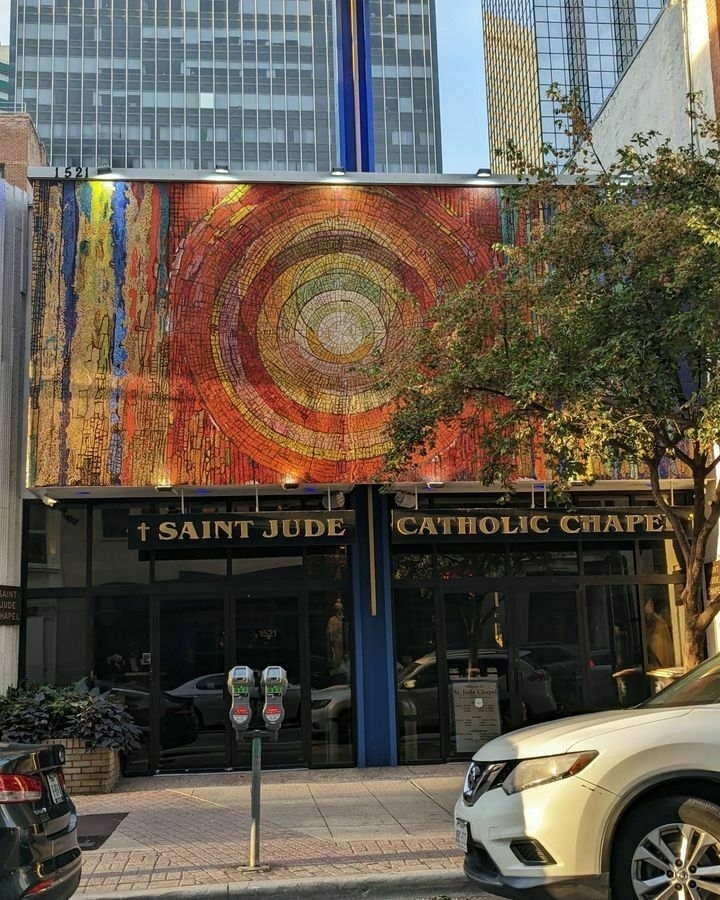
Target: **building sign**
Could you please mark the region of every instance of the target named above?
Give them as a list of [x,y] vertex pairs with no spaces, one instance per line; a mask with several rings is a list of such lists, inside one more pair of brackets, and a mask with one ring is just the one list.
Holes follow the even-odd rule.
[[129,516],[128,521],[128,544],[131,549],[154,549],[242,547],[293,546],[309,543],[339,545],[351,542],[354,537],[355,512],[338,510],[334,512],[213,514]]
[[708,591],[708,599],[711,601],[720,596],[720,560],[716,560],[706,565],[706,571]]
[[548,536],[659,534],[673,530],[666,516],[655,511],[636,508],[629,511],[592,511],[571,513],[555,511],[507,511],[500,513],[496,510],[451,510],[439,512],[425,511],[408,512],[392,510],[392,529],[394,538],[399,541],[416,541],[420,539],[474,539],[493,536],[527,536],[540,538]]
[[455,749],[457,753],[474,752],[480,746],[501,734],[501,728],[497,678],[483,677],[460,681],[452,681],[453,712],[455,723]]
[[20,587],[0,585],[0,625],[16,625],[20,624],[20,614],[21,594]]

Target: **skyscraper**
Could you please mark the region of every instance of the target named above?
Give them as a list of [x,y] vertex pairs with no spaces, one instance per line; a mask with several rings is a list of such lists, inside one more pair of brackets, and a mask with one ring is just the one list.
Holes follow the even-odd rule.
[[[334,164],[385,171],[435,172],[440,166],[434,0],[365,0],[357,4],[344,0],[22,0],[13,0],[11,23],[12,69],[15,102],[24,103],[36,123],[52,164],[155,169],[205,169],[224,164],[238,170],[328,171]],[[362,145],[356,130],[365,136],[364,157],[348,161],[348,148]]]
[[483,16],[490,146],[492,150],[505,147],[511,138],[534,163],[541,160],[543,142],[559,150],[567,146],[567,139],[555,125],[554,104],[547,97],[547,91],[554,82],[564,92],[576,92],[587,120],[593,118],[625,69],[662,8],[663,0],[483,0]]

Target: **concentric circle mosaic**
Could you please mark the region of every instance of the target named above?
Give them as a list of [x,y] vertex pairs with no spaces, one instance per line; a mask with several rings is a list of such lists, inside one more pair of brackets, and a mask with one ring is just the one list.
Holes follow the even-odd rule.
[[[387,445],[384,431],[396,402],[377,373],[407,358],[416,330],[438,298],[483,277],[490,267],[493,244],[501,239],[497,192],[491,187],[463,187],[429,182],[385,185],[269,183],[240,185],[206,181],[66,181],[39,183],[35,211],[29,482],[34,485],[274,485],[288,478],[303,483],[364,483],[382,477]],[[416,459],[409,470],[414,479],[471,480],[482,466],[482,409],[458,429],[442,426],[434,451]]]
[[390,364],[404,353],[410,334],[439,293],[453,291],[479,276],[489,263],[488,239],[463,210],[443,203],[443,192],[420,189],[258,185],[234,188],[188,233],[176,258],[171,279],[172,339],[172,375],[189,377],[213,422],[242,452],[282,475],[317,481],[362,480],[376,473],[388,448],[383,430],[394,401],[373,372],[377,363]]

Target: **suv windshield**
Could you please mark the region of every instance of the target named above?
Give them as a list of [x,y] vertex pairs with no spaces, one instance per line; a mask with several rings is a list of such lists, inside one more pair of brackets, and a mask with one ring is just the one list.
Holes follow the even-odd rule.
[[644,707],[673,707],[720,703],[720,654],[704,662],[677,681],[669,685],[660,692],[641,705]]

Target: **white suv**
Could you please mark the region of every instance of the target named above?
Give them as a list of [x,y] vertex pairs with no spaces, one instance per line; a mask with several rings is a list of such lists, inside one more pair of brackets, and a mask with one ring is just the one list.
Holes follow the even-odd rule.
[[702,664],[637,708],[578,716],[528,728],[491,740],[475,754],[455,809],[455,837],[466,851],[464,868],[468,877],[494,895],[510,898],[544,898],[636,900],[707,900],[720,897],[720,654]]

